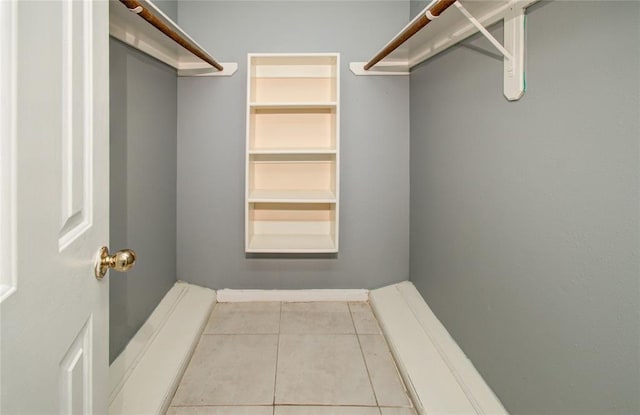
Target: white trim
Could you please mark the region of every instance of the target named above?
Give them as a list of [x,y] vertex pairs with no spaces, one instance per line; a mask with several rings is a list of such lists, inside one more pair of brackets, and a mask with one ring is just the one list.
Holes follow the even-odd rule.
[[[354,75],[401,75],[423,62],[466,39],[479,31],[503,54],[503,95],[510,101],[518,100],[523,96],[526,84],[524,66],[525,42],[525,9],[539,0],[509,0],[479,1],[465,0],[466,8],[459,0],[454,3],[462,14],[464,18],[446,11],[437,16],[431,15],[430,10],[437,0],[433,0],[418,14],[390,41],[380,51],[397,40],[399,35],[424,15],[431,20],[439,16],[438,21],[421,30],[369,70],[364,70],[364,62],[351,62],[350,67]],[[485,28],[504,19],[504,45],[500,44]],[[404,62],[408,68],[395,71],[389,68],[399,63]]]
[[109,374],[111,391],[109,402],[109,414],[164,414],[168,407],[214,305],[216,300],[215,291],[178,281],[167,294],[124,351],[111,365]]
[[351,62],[349,66],[351,71],[356,75],[362,76],[363,75],[410,75],[408,63],[406,62],[380,62],[368,70],[363,69],[367,62]]
[[[179,45],[139,17],[134,11],[115,1],[109,1],[109,35],[165,63],[178,70],[180,76],[231,76],[237,69],[237,63],[220,63],[225,70],[219,71]],[[164,13],[150,0],[139,0],[143,8],[149,9],[157,18],[183,37],[202,50],[210,59],[214,58],[203,48],[186,32]]]
[[514,58],[509,52],[471,13],[457,0],[454,4],[457,8],[478,31],[507,59],[510,60]]
[[266,52],[258,53],[253,53],[253,52],[248,54],[252,57],[269,57],[267,58],[274,57],[278,58],[281,57],[336,57],[340,55],[340,53],[334,53],[330,52],[326,53],[320,52],[311,53],[303,52],[279,53],[270,53]]
[[503,65],[504,74],[503,79],[503,89],[505,97],[511,101],[520,99],[524,94],[526,85],[525,66],[525,31],[526,25],[525,8],[514,7],[505,15],[504,24],[504,46],[512,55],[512,59],[504,60]]
[[[335,202],[333,215],[334,215],[333,233],[331,235],[334,242],[335,253],[339,252],[340,230],[340,204],[341,162],[341,78],[341,62],[340,53],[335,53],[336,65],[335,69],[336,83],[336,111],[335,128],[335,148],[336,152],[335,157],[335,168],[334,173],[336,202]],[[366,293],[366,302],[368,299],[368,290]]]
[[269,301],[288,302],[317,302],[340,301],[351,301],[356,302],[367,301],[369,297],[369,291],[364,289],[321,289],[299,290],[245,290],[223,289],[217,291],[217,302],[265,302]]
[[461,349],[450,336],[410,281],[371,291],[370,302],[390,346],[409,391],[420,414],[507,414],[507,412]]
[[[428,33],[425,35],[425,39],[412,43],[412,47],[409,59],[409,66],[412,68],[462,41],[479,31],[470,21],[465,21],[451,33],[440,37],[430,37]],[[514,8],[525,9],[540,0],[502,0],[494,2],[486,2],[487,10],[481,14],[476,16],[477,21],[485,27],[488,27],[504,19],[512,12]],[[426,28],[425,33],[431,29]],[[467,4],[474,3],[469,1]]]
[[435,346],[466,394],[480,413],[491,414],[507,414],[506,410],[467,357],[436,316],[411,282],[397,284],[397,288],[403,296],[407,304],[420,324],[429,335]]
[[221,62],[220,64],[223,68],[222,72],[212,67],[202,68],[202,64],[195,64],[183,63],[177,70],[177,75],[180,77],[205,77],[228,76],[232,76],[238,70],[238,63],[234,62]]
[[126,347],[116,359],[111,364],[109,370],[109,401],[112,401],[123,386],[135,367],[158,334],[160,330],[188,289],[188,285],[183,283],[176,283],[163,298],[143,325],[129,342]]
[[0,28],[1,32],[0,41],[0,250],[0,303],[17,290],[17,263],[16,259],[17,233],[17,102],[17,0],[12,0],[0,1]]

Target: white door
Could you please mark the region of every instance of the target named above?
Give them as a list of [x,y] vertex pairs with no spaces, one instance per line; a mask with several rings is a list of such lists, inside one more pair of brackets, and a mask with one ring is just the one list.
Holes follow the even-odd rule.
[[104,1],[80,0],[30,1],[0,0],[0,44],[2,115],[1,121],[2,161],[2,300],[0,304],[1,414],[99,414],[107,412],[108,341],[108,279],[98,281],[92,272],[99,247],[108,244],[108,3]]

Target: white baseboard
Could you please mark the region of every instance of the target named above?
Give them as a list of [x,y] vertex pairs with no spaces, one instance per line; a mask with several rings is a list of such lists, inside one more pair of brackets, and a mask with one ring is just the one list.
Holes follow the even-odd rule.
[[223,289],[217,291],[217,302],[249,302],[253,301],[258,302],[274,301],[283,302],[314,302],[337,301],[348,301],[359,302],[368,300],[369,291],[364,289],[320,289],[298,290],[245,290]]
[[409,282],[405,282],[370,291],[370,302],[396,360],[401,373],[418,411],[421,415],[458,414],[508,414],[503,406],[459,347],[451,337],[413,285]]
[[149,318],[110,367],[110,386],[109,415],[142,414],[164,414],[176,389],[209,316],[216,299],[215,291],[178,281],[168,292]]
[[217,292],[179,281],[167,294],[121,355],[110,366],[110,415],[141,414],[164,414],[184,372],[217,297],[218,302],[275,301],[294,302],[317,301],[369,301],[379,321],[417,410],[422,415],[479,414],[506,415],[506,410],[410,282],[405,282],[371,291],[363,290],[221,290]]

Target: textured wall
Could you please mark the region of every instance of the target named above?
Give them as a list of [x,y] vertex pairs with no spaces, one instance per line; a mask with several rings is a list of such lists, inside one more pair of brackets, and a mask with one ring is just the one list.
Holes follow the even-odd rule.
[[[478,37],[437,57],[414,70],[411,79],[411,279],[511,413],[516,414],[639,414],[640,367],[639,204],[640,75],[640,2],[554,2],[535,5],[527,12],[528,90],[521,101],[509,104],[502,96],[502,63],[488,42]],[[501,39],[501,26],[492,31]]]
[[110,273],[110,360],[114,359],[123,349],[176,280],[176,154],[177,80],[175,70],[115,40],[110,38],[110,139],[111,143],[110,166],[110,250],[132,248],[138,255],[136,266],[126,274]]
[[[367,60],[408,21],[409,3],[404,1],[273,2],[269,1],[180,1],[178,11],[180,24],[221,61],[239,62],[239,71],[232,78],[180,78],[178,84],[178,278],[212,288],[370,288],[408,279],[409,257],[409,77],[355,77],[348,69],[349,62]],[[337,258],[246,258],[244,251],[244,190],[246,91],[246,65],[248,52],[341,52],[341,194],[340,251]]]

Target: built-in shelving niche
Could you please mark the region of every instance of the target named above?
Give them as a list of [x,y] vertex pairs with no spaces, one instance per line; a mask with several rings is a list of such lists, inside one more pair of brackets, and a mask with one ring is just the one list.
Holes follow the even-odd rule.
[[246,253],[334,253],[338,251],[339,173],[339,56],[335,54],[283,54],[277,55],[251,54],[248,63],[246,206]]

